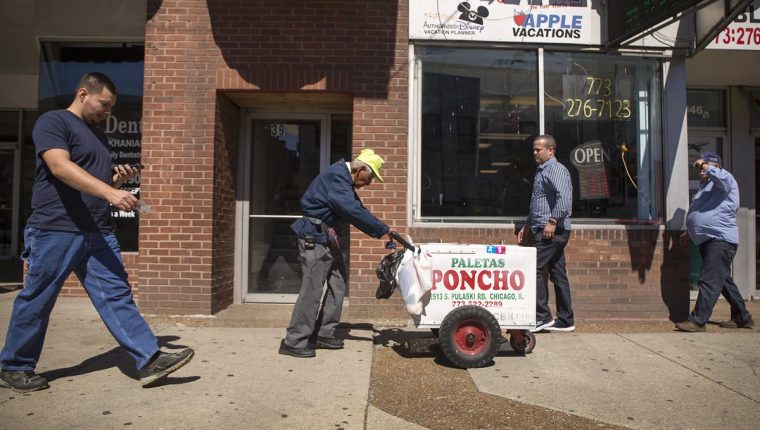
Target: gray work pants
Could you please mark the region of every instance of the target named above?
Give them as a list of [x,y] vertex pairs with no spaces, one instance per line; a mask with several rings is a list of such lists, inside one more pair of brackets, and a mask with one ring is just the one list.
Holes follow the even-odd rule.
[[[339,250],[322,244],[315,244],[313,249],[306,249],[305,241],[299,237],[299,250],[303,276],[300,291],[292,313],[285,340],[285,345],[296,348],[302,348],[307,347],[309,338],[317,335],[323,337],[333,337],[335,329],[339,323],[346,290],[344,262]],[[327,280],[327,288],[323,298],[323,286]]]

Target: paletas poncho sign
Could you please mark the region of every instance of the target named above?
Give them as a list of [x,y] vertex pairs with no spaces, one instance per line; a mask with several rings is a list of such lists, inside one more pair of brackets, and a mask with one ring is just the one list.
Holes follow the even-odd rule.
[[421,248],[423,253],[428,253],[432,262],[431,278],[432,284],[429,300],[422,315],[414,318],[418,327],[431,327],[439,325],[450,311],[461,306],[480,306],[492,313],[503,328],[531,328],[535,326],[536,280],[536,248],[507,245],[428,244],[422,244]]

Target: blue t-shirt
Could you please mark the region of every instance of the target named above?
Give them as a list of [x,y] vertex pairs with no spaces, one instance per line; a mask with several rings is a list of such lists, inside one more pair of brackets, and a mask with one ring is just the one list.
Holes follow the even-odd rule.
[[70,153],[70,160],[95,177],[108,184],[112,183],[112,162],[109,144],[102,130],[96,126],[92,126],[68,110],[61,109],[48,112],[39,117],[33,129],[33,138],[36,154],[36,168],[32,199],[32,213],[27,221],[27,227],[57,230],[90,232],[95,231],[114,231],[114,226],[108,201],[74,189],[53,175],[41,157],[42,152],[52,149],[63,149]]

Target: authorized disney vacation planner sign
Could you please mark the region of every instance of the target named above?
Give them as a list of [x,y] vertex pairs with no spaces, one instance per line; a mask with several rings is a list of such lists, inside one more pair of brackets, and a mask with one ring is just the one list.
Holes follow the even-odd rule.
[[413,40],[444,40],[534,43],[600,45],[600,17],[598,11],[591,8],[590,2],[568,0],[564,1],[543,2],[534,0],[511,1],[503,0],[410,0],[409,20],[410,24],[409,37]]

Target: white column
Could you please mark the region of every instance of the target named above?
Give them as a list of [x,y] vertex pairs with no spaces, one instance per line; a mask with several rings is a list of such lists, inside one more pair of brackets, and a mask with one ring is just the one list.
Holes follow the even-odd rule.
[[750,133],[750,102],[746,95],[736,87],[730,87],[730,154],[724,154],[730,159],[730,163],[727,167],[733,174],[739,186],[740,196],[740,206],[737,216],[740,243],[733,263],[733,278],[744,298],[748,298],[755,292],[756,284],[756,228],[755,173],[754,138]]
[[685,218],[689,203],[688,192],[688,143],[686,105],[686,71],[684,59],[673,57],[671,61],[663,63],[663,154],[665,205],[665,219],[666,229],[673,230],[685,230]]

